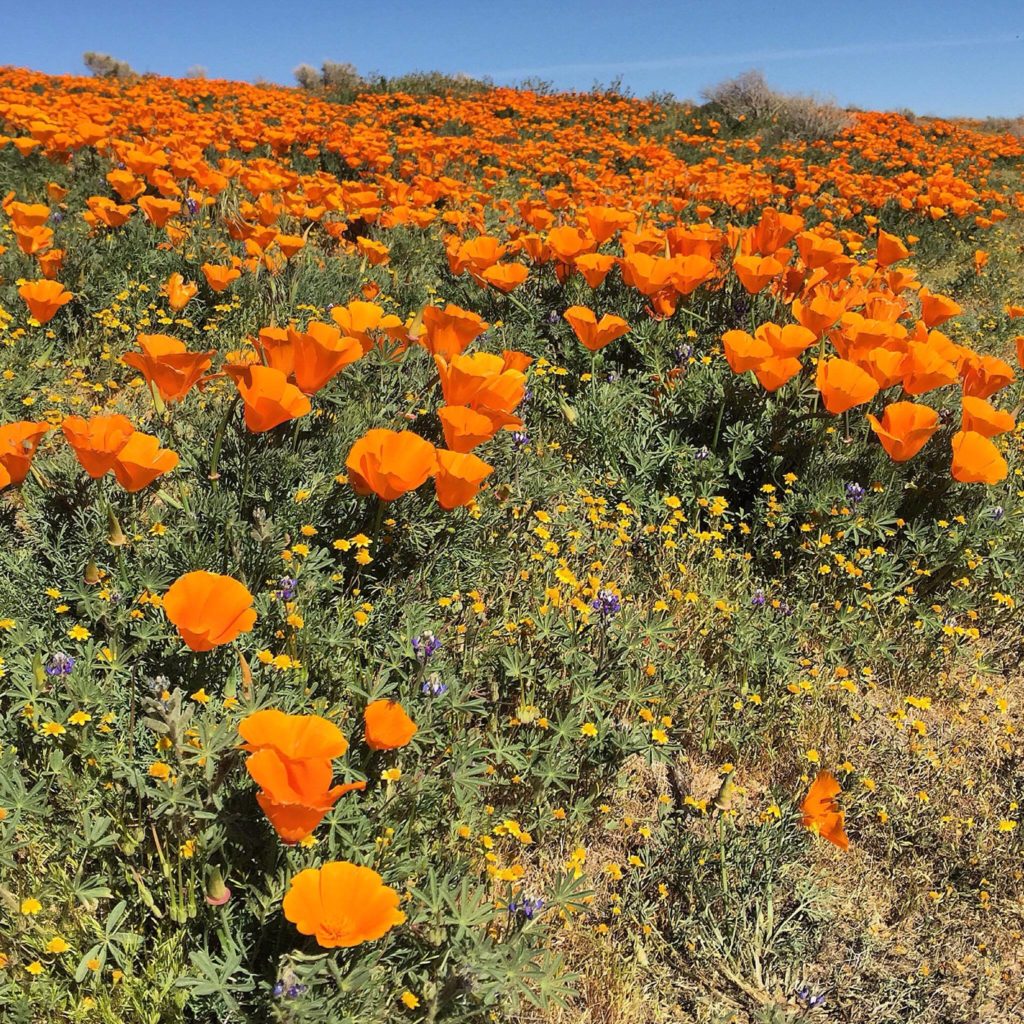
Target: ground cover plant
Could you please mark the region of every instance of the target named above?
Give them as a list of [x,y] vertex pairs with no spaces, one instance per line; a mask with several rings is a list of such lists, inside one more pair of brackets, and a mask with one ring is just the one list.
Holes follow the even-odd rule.
[[1024,1013],[1020,615],[1024,521],[1020,365],[1024,357],[1024,150],[1018,132],[892,113],[840,112],[814,100],[743,107],[762,80],[710,91],[706,105],[487,87],[371,89],[353,72],[309,70],[305,89],[148,77],[92,54],[100,77],[80,80],[0,68],[0,1000],[4,1021],[1013,1021]]

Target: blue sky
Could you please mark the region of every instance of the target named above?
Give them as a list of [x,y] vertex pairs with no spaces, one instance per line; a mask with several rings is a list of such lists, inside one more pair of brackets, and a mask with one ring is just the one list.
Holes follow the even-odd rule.
[[[81,73],[81,52],[91,49],[110,53],[140,70],[182,76],[192,65],[203,65],[211,77],[293,83],[292,70],[298,63],[351,62],[362,71],[440,70],[492,76],[501,83],[536,74],[563,88],[584,88],[619,75],[638,96],[661,90],[696,99],[702,87],[756,66],[776,88],[830,95],[842,103],[877,109],[910,108],[920,113],[1012,116],[1024,114],[1024,5],[1020,0],[894,0],[754,2],[747,0],[589,0],[518,0],[349,2],[345,0],[170,0],[52,0],[43,8],[22,8],[23,15],[7,18],[0,39],[0,62],[56,73]],[[1,6],[13,11],[13,0],[2,0]]]

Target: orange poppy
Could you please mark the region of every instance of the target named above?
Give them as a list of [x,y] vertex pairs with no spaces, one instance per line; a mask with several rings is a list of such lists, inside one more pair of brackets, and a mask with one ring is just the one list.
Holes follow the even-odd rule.
[[1014,429],[1016,422],[1014,416],[1009,412],[995,409],[986,399],[965,395],[962,398],[962,431],[973,431],[987,438],[991,438]]
[[371,749],[380,751],[401,748],[408,744],[419,729],[398,702],[385,699],[379,699],[369,704],[364,711],[364,735],[366,743]]
[[802,363],[793,356],[773,356],[762,361],[752,369],[760,384],[766,391],[773,392],[777,390],[800,372],[803,367]]
[[318,391],[345,367],[358,360],[363,354],[363,347],[357,339],[343,336],[339,328],[313,320],[303,333],[289,327],[287,334],[290,345],[294,380],[299,389],[308,396]]
[[203,263],[201,269],[210,288],[217,293],[223,292],[236,280],[240,278],[242,272],[237,268],[207,263]]
[[401,898],[395,890],[385,885],[378,872],[344,861],[331,861],[318,868],[306,868],[293,878],[282,904],[284,915],[297,929],[300,934],[314,937],[322,948],[347,948],[378,939],[407,918],[398,907]]
[[449,361],[440,356],[433,357],[438,370],[443,396],[447,405],[466,405],[488,416],[499,425],[520,422],[510,415],[525,394],[525,375],[522,371],[509,367],[505,358],[489,353],[477,352],[470,355],[456,355]]
[[265,432],[287,421],[304,416],[312,410],[309,399],[296,387],[288,381],[284,373],[277,369],[259,365],[228,365],[224,368],[234,380],[244,403],[246,425],[251,432]]
[[190,649],[197,652],[210,650],[217,646],[229,643],[242,633],[250,632],[257,619],[257,612],[252,608],[253,596],[243,584],[231,577],[200,570],[183,574],[165,593],[162,604],[168,620],[177,627],[179,634]]
[[416,340],[433,355],[439,355],[449,359],[459,355],[490,326],[476,314],[449,303],[444,309],[430,305],[424,309],[422,318],[423,332]]
[[0,426],[0,487],[21,484],[27,476],[36,450],[40,441],[51,428],[46,422],[18,421]]
[[921,450],[938,428],[939,420],[938,413],[929,407],[911,402],[897,402],[886,406],[881,421],[869,413],[866,417],[884,449],[893,461],[900,462],[907,461]]
[[528,268],[518,263],[506,263],[489,267],[480,272],[480,278],[502,293],[510,293],[525,282],[528,276]]
[[906,347],[906,353],[900,367],[904,391],[910,395],[918,395],[954,382],[958,379],[956,366],[946,359],[929,343],[910,341]]
[[449,510],[470,504],[479,492],[482,483],[493,471],[493,467],[471,453],[462,453],[441,449],[436,451],[437,461],[437,470],[435,476],[435,485],[438,501],[442,508]]
[[438,409],[438,416],[441,422],[447,448],[454,452],[470,452],[474,448],[492,439],[497,429],[490,419],[483,414],[464,406],[444,406]]
[[739,374],[755,369],[761,362],[774,356],[774,351],[768,343],[741,330],[732,330],[725,333],[722,337],[723,350],[727,361],[733,372]]
[[146,487],[160,476],[174,469],[179,464],[179,456],[173,451],[161,448],[158,437],[135,431],[115,457],[112,469],[117,482],[128,492],[136,492]]
[[189,351],[184,342],[166,335],[154,334],[140,334],[136,340],[143,353],[129,352],[122,357],[123,363],[136,369],[155,387],[165,402],[175,402],[181,400],[210,367],[215,353],[213,350],[198,353]]
[[757,294],[784,271],[784,265],[772,256],[739,255],[734,259],[733,268],[738,278],[746,291],[751,294]]
[[926,288],[921,288],[918,294],[921,308],[921,317],[928,328],[936,327],[962,312],[962,307],[952,299],[932,292]]
[[604,313],[599,322],[592,310],[584,306],[573,306],[566,310],[562,317],[569,323],[580,342],[591,352],[598,351],[630,330],[629,324],[622,318]]
[[158,228],[163,228],[171,218],[180,212],[181,208],[180,203],[174,200],[149,196],[142,196],[138,199],[137,206],[146,218]]
[[266,709],[248,714],[239,725],[239,733],[245,741],[241,748],[252,754],[267,747],[273,749],[286,759],[294,761],[319,758],[330,760],[344,755],[348,748],[348,743],[338,726],[328,719],[312,714],[289,714],[276,709]]
[[817,775],[801,805],[803,826],[820,835],[843,850],[849,849],[849,841],[844,828],[845,813],[838,808],[836,800],[842,789],[837,779],[830,772],[822,771]]
[[878,234],[876,249],[876,262],[882,267],[887,267],[908,257],[909,251],[902,241],[896,236],[880,230]]
[[62,283],[52,280],[43,279],[27,282],[18,289],[18,294],[25,302],[32,316],[41,326],[53,319],[59,309],[74,298],[73,293],[66,291]]
[[595,289],[600,286],[616,263],[616,258],[611,255],[594,253],[578,256],[575,261],[575,268],[580,271],[590,289]]
[[385,501],[392,501],[422,485],[436,470],[437,461],[435,447],[412,431],[394,431],[382,428],[368,430],[352,447],[346,461],[350,484],[357,494],[366,495],[372,492]]
[[966,483],[983,483],[991,485],[1001,482],[1008,475],[1008,464],[992,441],[979,432],[961,430],[955,434],[952,440],[953,457],[951,471],[954,479]]
[[346,305],[334,307],[331,311],[331,317],[346,336],[357,338],[363,348],[364,352],[368,352],[376,342],[370,331],[379,331],[393,341],[402,342],[406,341],[406,327],[402,320],[394,314],[386,314],[381,306],[375,303],[353,300]]
[[831,358],[819,364],[816,383],[826,409],[834,416],[871,400],[878,393],[879,385],[865,370],[848,360],[837,358]]
[[988,355],[976,355],[972,353],[962,363],[960,369],[964,394],[975,397],[986,399],[1014,381],[1015,375],[1012,366],[999,358]]
[[194,298],[198,291],[198,286],[192,282],[185,282],[180,273],[173,273],[167,280],[161,290],[166,297],[170,308],[175,311],[181,311]]
[[62,423],[62,430],[83,468],[94,479],[101,477],[112,468],[117,457],[135,431],[133,424],[122,414],[95,416],[88,420],[75,416],[66,417]]

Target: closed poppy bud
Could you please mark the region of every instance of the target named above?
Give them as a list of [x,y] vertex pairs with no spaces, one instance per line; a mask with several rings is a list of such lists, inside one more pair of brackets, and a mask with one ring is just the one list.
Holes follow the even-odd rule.
[[442,508],[449,510],[469,504],[476,496],[484,479],[493,472],[493,467],[471,453],[462,453],[438,449],[437,454],[437,471],[435,477],[435,485],[438,501]]
[[49,322],[61,307],[74,299],[73,294],[65,290],[60,282],[44,279],[26,283],[19,288],[18,294],[25,302],[33,318],[43,325]]
[[297,929],[300,934],[314,937],[322,948],[348,948],[381,938],[393,927],[405,922],[405,913],[398,909],[399,893],[385,885],[378,872],[344,861],[331,861],[318,868],[306,868],[293,878],[282,904],[284,915]]
[[154,386],[165,402],[175,402],[181,400],[211,366],[214,351],[190,352],[183,341],[164,335],[139,334],[137,341],[142,353],[128,352],[122,358],[123,363],[136,369]]
[[374,493],[384,501],[392,501],[422,485],[436,471],[436,455],[434,446],[411,431],[394,431],[382,428],[368,430],[352,447],[346,461],[351,486],[360,496]]
[[159,439],[154,436],[135,431],[117,455],[112,467],[117,482],[128,492],[136,492],[147,486],[160,476],[174,469],[179,464],[179,456],[173,451],[160,448]]
[[108,508],[108,528],[107,541],[111,546],[118,547],[126,545],[128,540],[112,508]]
[[212,868],[207,876],[205,894],[206,902],[212,906],[222,906],[230,900],[232,894],[230,889],[225,883],[220,868]]
[[240,634],[250,632],[257,618],[256,612],[252,607],[253,597],[244,585],[231,577],[203,571],[194,571],[181,576],[167,591],[163,599],[163,608],[168,619],[177,629],[187,646],[194,651],[207,651],[232,641]]
[[387,750],[400,748],[407,744],[419,729],[398,702],[385,699],[381,699],[368,704],[364,713],[364,734],[367,745],[374,750]]
[[99,478],[111,469],[118,455],[128,442],[134,431],[134,426],[125,416],[115,414],[94,417],[88,420],[74,416],[65,418],[62,423],[62,430],[82,466],[92,478]]
[[279,370],[259,365],[241,366],[225,366],[225,370],[235,381],[244,404],[246,427],[253,432],[265,432],[285,422],[308,414],[312,408],[309,399],[296,387],[287,381],[285,374]]
[[1008,464],[991,440],[979,433],[972,431],[960,431],[953,436],[952,443],[953,457],[951,471],[954,479],[966,483],[981,483],[992,485],[1001,482],[1008,475]]
[[0,468],[6,475],[6,481],[0,480],[0,486],[15,485],[21,484],[27,476],[36,450],[40,441],[51,428],[46,422],[18,421],[0,426]]
[[939,414],[929,407],[909,402],[899,402],[886,405],[881,421],[869,413],[866,417],[887,454],[896,462],[907,461],[919,452],[939,427]]

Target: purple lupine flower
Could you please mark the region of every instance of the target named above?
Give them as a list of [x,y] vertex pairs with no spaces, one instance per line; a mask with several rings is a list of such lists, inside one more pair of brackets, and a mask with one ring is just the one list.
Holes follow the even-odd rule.
[[865,490],[858,482],[851,482],[846,485],[845,492],[848,499],[856,506],[865,496]]
[[710,451],[707,446],[703,446],[694,453],[694,459],[697,461],[704,461],[710,457]]
[[591,603],[591,607],[598,612],[602,620],[608,621],[621,611],[621,602],[619,598],[613,591],[606,589],[601,589],[595,598]]
[[284,601],[289,601],[295,598],[297,587],[297,581],[293,578],[286,576],[278,580],[278,588],[275,593],[278,598]]
[[418,635],[412,639],[412,646],[414,654],[419,661],[424,664],[435,654],[441,649],[442,645],[441,641],[430,631],[425,631],[422,635]]
[[1000,522],[1004,517],[1005,513],[1002,506],[994,506],[989,513],[991,519],[996,522]]
[[65,677],[71,674],[75,666],[75,658],[63,652],[53,652],[44,669],[45,674],[52,677]]
[[766,602],[766,596],[763,589],[758,588],[754,592],[751,598],[751,605],[756,608],[763,608]]
[[507,909],[509,914],[514,917],[520,914],[526,920],[532,920],[536,914],[540,912],[544,905],[544,900],[539,898],[535,899],[525,898],[518,902],[514,901],[510,902]]
[[514,431],[512,434],[512,439],[517,448],[522,448],[529,444],[530,440],[529,434],[525,431]]
[[424,681],[421,688],[423,694],[432,697],[439,697],[444,695],[448,689],[447,685],[442,682],[439,674],[435,672],[428,676]]

